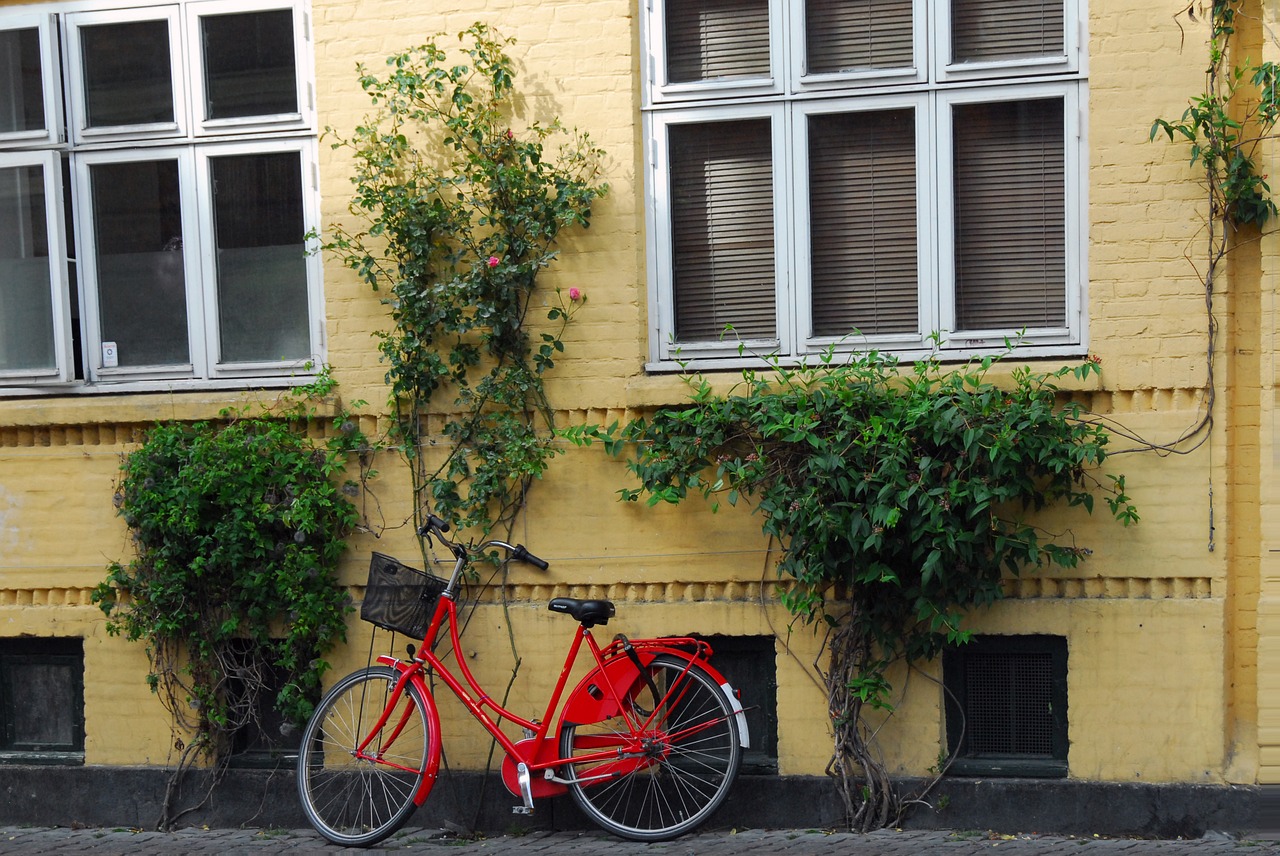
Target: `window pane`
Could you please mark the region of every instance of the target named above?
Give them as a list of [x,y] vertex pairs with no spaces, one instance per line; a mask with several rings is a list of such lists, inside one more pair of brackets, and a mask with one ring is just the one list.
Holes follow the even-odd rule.
[[874,69],[907,68],[913,66],[913,31],[912,0],[806,0],[806,72],[810,74]]
[[189,364],[189,355],[178,162],[171,160],[111,164],[96,164],[91,167],[92,216],[95,239],[102,340],[116,342],[120,367]]
[[666,3],[667,79],[672,83],[729,78],[769,77],[770,67],[769,16],[768,0],[689,0]]
[[300,154],[291,152],[210,158],[212,184],[215,188],[214,213],[216,226],[221,362],[297,360],[310,356],[307,274]]
[[916,170],[914,110],[899,110],[809,117],[809,141],[813,335],[842,336],[857,331],[866,334],[916,332],[918,326]]
[[212,119],[291,113],[297,112],[296,82],[292,10],[284,10],[211,16],[200,18],[205,76],[205,118]]
[[0,30],[0,134],[44,130],[45,124],[39,29],[33,28]]
[[1059,327],[1066,324],[1064,103],[1061,99],[958,105],[953,114],[955,146],[956,297],[958,326],[962,329],[1009,329]]
[[1061,56],[1064,52],[1064,0],[952,0],[952,63],[991,61],[1040,56]]
[[51,290],[47,207],[43,169],[36,165],[0,169],[0,371],[17,370],[47,370],[56,368]]
[[170,65],[169,25],[166,19],[80,27],[83,57],[86,113],[89,127],[101,127],[174,122],[173,94]]
[[776,338],[776,323],[771,131],[769,119],[670,126],[673,270],[677,341],[717,341],[731,325],[739,338]]

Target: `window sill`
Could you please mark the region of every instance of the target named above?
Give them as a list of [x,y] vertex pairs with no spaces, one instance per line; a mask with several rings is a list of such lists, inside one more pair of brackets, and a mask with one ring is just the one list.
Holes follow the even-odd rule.
[[947,777],[1020,778],[1068,778],[1068,766],[1065,760],[1039,757],[1017,756],[989,756],[979,757],[957,758],[945,772]]
[[[764,377],[770,373],[767,366],[759,357],[740,360],[706,361],[681,366],[673,363],[651,363],[646,366],[646,375],[631,379],[626,386],[626,407],[639,409],[687,404],[689,400],[689,378],[697,376],[707,380],[715,394],[726,395],[743,382],[742,372],[747,369],[759,371]],[[990,381],[999,385],[1008,381],[1015,367],[1028,364],[1036,371],[1054,371],[1060,367],[1075,365],[1085,357],[1085,353],[1077,348],[1060,354],[1048,355],[1019,353],[1020,359],[1009,358],[992,366],[987,375]],[[1090,392],[1103,389],[1104,385],[1096,373],[1082,381],[1069,374],[1056,381],[1058,388],[1068,392]],[[963,364],[962,358],[949,359],[943,355],[941,362],[944,367],[957,367]],[[908,368],[915,358],[903,357],[900,365]],[[818,367],[817,360],[812,360],[809,365]]]
[[[150,423],[160,420],[186,421],[217,418],[223,409],[274,405],[288,390],[311,381],[310,376],[275,380],[254,380],[254,388],[247,390],[245,381],[154,384],[85,385],[35,390],[0,390],[0,427],[20,428],[56,425]],[[316,404],[316,415],[324,417],[335,416],[339,410],[337,400],[327,399]]]
[[52,751],[42,752],[0,751],[0,765],[63,766],[84,766],[84,752],[56,752]]

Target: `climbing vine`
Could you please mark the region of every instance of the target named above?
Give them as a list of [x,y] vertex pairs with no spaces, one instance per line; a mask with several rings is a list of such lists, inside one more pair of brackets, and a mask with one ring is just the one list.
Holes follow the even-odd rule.
[[[329,132],[354,159],[356,191],[349,208],[361,227],[336,226],[325,246],[383,297],[394,326],[379,338],[394,410],[398,415],[398,444],[413,464],[416,509],[429,500],[440,516],[483,531],[510,524],[532,480],[540,476],[557,447],[551,443],[554,420],[542,380],[564,349],[562,331],[586,299],[581,289],[558,290],[546,299],[545,323],[529,324],[539,274],[553,262],[562,230],[589,226],[592,204],[608,189],[599,179],[602,152],[584,135],[569,132],[556,121],[517,124],[522,103],[515,90],[516,66],[505,50],[515,42],[479,22],[458,35],[456,48],[444,34],[421,46],[388,58],[384,76],[360,68],[360,82],[376,110],[348,137]],[[431,466],[421,452],[427,439],[422,420],[426,412],[445,413],[443,461]]]
[[[1191,98],[1179,120],[1155,119],[1150,130],[1151,141],[1161,135],[1188,144],[1191,166],[1203,172],[1207,206],[1203,232],[1203,253],[1188,253],[1202,281],[1206,315],[1206,394],[1199,419],[1172,442],[1159,444],[1143,442],[1141,447],[1162,454],[1187,454],[1204,444],[1212,432],[1216,399],[1216,364],[1218,345],[1218,322],[1214,312],[1214,297],[1227,256],[1244,230],[1260,229],[1279,212],[1266,176],[1258,172],[1256,160],[1262,141],[1272,136],[1280,113],[1280,95],[1277,91],[1278,67],[1273,63],[1250,64],[1238,61],[1236,45],[1244,0],[1214,0],[1207,5],[1209,34],[1204,90]],[[1207,6],[1193,0],[1176,16],[1198,24]],[[1212,482],[1209,497],[1209,550],[1215,549]]]
[[[313,414],[306,397],[331,392],[333,383],[326,372],[275,412],[224,411],[219,421],[158,424],[123,461],[114,502],[130,533],[135,556],[127,562],[114,562],[91,596],[107,616],[107,632],[145,643],[151,669],[145,679],[172,717],[179,760],[171,775],[159,825],[165,829],[198,804],[179,810],[180,784],[189,768],[212,761],[215,772],[205,798],[224,772],[237,734],[259,726],[258,713],[272,706],[294,727],[305,723],[319,694],[325,653],[344,639],[348,597],[336,578],[337,564],[358,514],[351,500],[358,487],[346,478],[347,457],[365,441],[351,420],[338,416],[332,440],[321,443],[308,436]],[[276,680],[280,682],[273,698],[263,695]]]
[[1125,526],[1138,520],[1121,475],[1101,474],[1108,436],[1103,427],[1083,419],[1080,405],[1060,400],[1057,382],[1071,374],[1080,381],[1100,370],[1095,360],[1047,374],[1016,367],[1007,382],[988,379],[992,358],[949,370],[930,360],[907,367],[874,350],[838,364],[829,352],[820,365],[793,369],[773,362],[768,373],[746,372],[736,388],[721,396],[700,376],[689,378],[691,401],[621,425],[569,429],[565,435],[579,443],[603,440],[608,451],[625,456],[639,487],[622,489],[624,500],[678,503],[695,494],[732,505],[750,503],[767,535],[782,546],[776,573],[784,580],[782,601],[793,615],[827,629],[825,680],[835,742],[830,771],[839,783],[851,828],[864,831],[896,821],[903,806],[876,751],[867,713],[891,707],[890,667],[934,658],[946,645],[968,640],[964,612],[1002,598],[1005,577],[1052,565],[1072,568],[1089,553],[1069,532],[1047,532],[1032,514],[1053,503],[1093,510],[1095,494],[1103,495],[1111,514]]
[[[1235,227],[1251,224],[1261,226],[1278,213],[1266,176],[1258,173],[1256,160],[1259,144],[1271,134],[1280,115],[1280,103],[1277,99],[1277,66],[1273,63],[1233,65],[1233,42],[1243,0],[1213,0],[1210,9],[1209,53],[1204,92],[1194,96],[1178,121],[1156,118],[1149,131],[1152,141],[1162,132],[1171,141],[1181,139],[1189,144],[1191,166],[1201,166],[1207,180],[1210,225],[1220,222]],[[1219,259],[1228,236],[1225,229],[1210,237],[1211,249]],[[1199,4],[1194,2],[1179,13],[1196,22]],[[1241,88],[1246,82],[1252,89],[1249,99],[1243,98]]]

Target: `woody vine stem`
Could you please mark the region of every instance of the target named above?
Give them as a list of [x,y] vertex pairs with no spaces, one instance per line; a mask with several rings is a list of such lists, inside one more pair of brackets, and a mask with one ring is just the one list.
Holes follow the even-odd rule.
[[[1257,237],[1257,233],[1278,211],[1265,175],[1257,172],[1256,159],[1261,142],[1271,136],[1280,115],[1276,64],[1268,62],[1255,65],[1232,63],[1245,0],[1215,0],[1208,6],[1210,33],[1204,92],[1192,98],[1179,120],[1155,119],[1149,132],[1152,140],[1162,133],[1171,141],[1180,140],[1189,144],[1191,167],[1199,166],[1204,172],[1208,209],[1204,227],[1205,253],[1201,273],[1206,309],[1206,397],[1201,418],[1169,444],[1144,444],[1143,448],[1163,454],[1188,454],[1207,442],[1213,426],[1213,410],[1216,398],[1215,366],[1218,328],[1212,305],[1221,267],[1228,253],[1239,241]],[[1179,11],[1177,18],[1198,24],[1205,7],[1197,0]],[[1213,488],[1209,485],[1209,551],[1215,548],[1213,513]],[[1195,258],[1189,253],[1187,258],[1200,271]]]

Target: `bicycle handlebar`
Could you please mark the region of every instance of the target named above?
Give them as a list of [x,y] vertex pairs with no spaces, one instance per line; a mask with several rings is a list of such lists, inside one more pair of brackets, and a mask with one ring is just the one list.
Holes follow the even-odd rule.
[[[461,560],[470,551],[468,548],[444,537],[444,533],[450,531],[450,525],[447,521],[428,513],[426,521],[418,528],[419,535],[426,537],[435,536]],[[499,547],[507,551],[509,558],[529,564],[543,571],[549,568],[548,562],[533,554],[522,544],[510,544],[500,540],[494,539],[483,543],[474,549],[478,552],[490,547]]]

